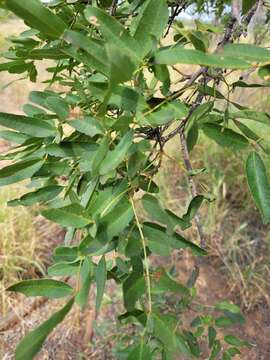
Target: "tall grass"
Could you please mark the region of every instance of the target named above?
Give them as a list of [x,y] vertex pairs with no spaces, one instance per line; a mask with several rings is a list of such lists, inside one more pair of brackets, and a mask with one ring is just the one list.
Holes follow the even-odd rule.
[[5,314],[9,306],[8,301],[9,294],[4,291],[7,286],[21,279],[36,276],[36,272],[44,272],[41,261],[37,255],[41,246],[42,246],[33,221],[33,215],[29,209],[22,207],[7,207],[6,202],[11,199],[18,196],[18,193],[22,192],[22,189],[15,187],[7,187],[0,190],[0,305],[2,314]]

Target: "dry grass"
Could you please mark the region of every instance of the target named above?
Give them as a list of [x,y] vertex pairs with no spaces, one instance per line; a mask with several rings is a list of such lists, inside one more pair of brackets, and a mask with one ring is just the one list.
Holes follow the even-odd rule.
[[[44,273],[44,253],[48,253],[47,245],[44,240],[48,234],[44,234],[44,230],[38,219],[35,221],[35,209],[31,209],[22,207],[11,208],[6,205],[7,201],[17,197],[26,191],[24,184],[18,184],[15,186],[10,186],[0,189],[0,313],[5,314],[10,308],[14,308],[16,302],[14,296],[4,291],[7,286],[23,278],[37,277],[37,273]],[[36,84],[31,83],[27,80],[19,80],[22,76],[1,72],[0,85],[0,94],[1,98],[0,107],[0,111],[16,113],[22,113],[21,107],[26,103],[30,91],[45,88],[45,85],[40,83],[45,77],[45,71],[46,64],[41,62],[39,66],[41,70],[39,80]],[[13,19],[2,19],[0,23],[0,47],[1,51],[7,51],[9,44],[5,39],[9,36],[18,34],[26,29],[25,24],[21,21]],[[10,145],[7,142],[1,141],[0,146],[0,153],[7,151]],[[55,226],[46,224],[46,232],[55,231]],[[4,166],[6,162],[1,162],[0,167]],[[14,79],[18,80],[13,83]]]
[[[213,142],[201,136],[199,143],[191,154],[193,168],[207,167],[207,172],[196,177],[199,193],[210,193],[215,196],[216,201],[204,205],[201,210],[204,230],[208,240],[210,260],[211,265],[226,277],[230,292],[238,303],[248,311],[263,303],[270,305],[270,290],[268,281],[270,269],[269,235],[269,226],[263,226],[260,215],[251,198],[244,173],[245,152],[235,155],[231,151],[220,148]],[[157,179],[161,188],[161,195],[168,207],[181,216],[185,213],[189,197],[189,190],[185,175],[185,170],[182,163],[180,151],[180,145],[178,139],[174,139],[165,150],[169,155],[171,159],[165,159]],[[197,235],[196,228],[192,227],[185,235],[195,242]]]
[[10,199],[17,196],[22,193],[22,189],[17,187],[8,187],[0,189],[0,276],[1,281],[0,284],[0,313],[5,314],[9,307],[9,295],[4,291],[7,286],[21,279],[36,276],[36,272],[44,273],[44,269],[40,260],[38,254],[42,245],[33,220],[33,214],[26,208],[21,207],[15,208],[11,208],[7,207],[6,202]]

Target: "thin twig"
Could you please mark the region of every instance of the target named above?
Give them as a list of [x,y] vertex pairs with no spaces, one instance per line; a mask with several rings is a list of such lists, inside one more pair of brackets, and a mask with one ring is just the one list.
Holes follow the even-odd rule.
[[[185,135],[183,131],[180,132],[180,137],[181,149],[185,167],[187,171],[187,177],[191,193],[193,198],[197,196],[198,194],[196,185],[193,178],[190,174],[192,173],[193,169],[190,159],[189,153],[188,151],[186,139]],[[194,219],[195,221],[196,226],[200,242],[200,246],[201,248],[205,248],[206,247],[205,236],[204,236],[199,213],[197,213]]]
[[110,14],[111,16],[115,16],[117,8],[118,0],[113,0],[110,10]]
[[[186,118],[182,120],[179,126],[166,136],[162,138],[163,142],[166,142],[181,132],[182,132],[186,124],[190,118],[192,114],[196,109],[202,102],[204,98],[203,94],[199,93],[194,101],[191,106],[189,113]],[[237,25],[238,25],[237,20],[233,14],[225,30],[223,38],[218,44],[214,53],[218,52],[224,45],[231,41],[232,38]],[[187,82],[184,87],[184,89],[192,85],[196,80],[196,79],[202,75],[204,76],[203,80],[204,86],[212,80],[212,77],[208,75],[208,67],[203,67],[196,72]],[[260,3],[260,0],[258,0],[246,15],[243,17],[242,22],[246,28],[248,26],[252,18],[256,12]],[[244,32],[243,27],[237,34],[238,39]],[[163,131],[166,129],[164,127]]]
[[171,15],[169,20],[167,29],[165,34],[164,35],[165,38],[169,33],[172,25],[175,19],[181,12],[181,11],[185,9],[187,5],[187,1],[182,1],[180,0],[176,5],[174,11],[173,9],[172,15]]

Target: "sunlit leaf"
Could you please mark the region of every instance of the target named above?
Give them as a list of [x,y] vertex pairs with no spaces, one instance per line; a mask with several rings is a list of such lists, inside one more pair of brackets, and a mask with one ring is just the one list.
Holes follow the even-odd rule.
[[30,26],[49,36],[54,38],[58,38],[64,31],[66,29],[67,25],[62,19],[54,14],[48,9],[38,0],[29,0],[25,1],[17,0],[8,0],[7,5],[9,10],[13,12],[21,18]]

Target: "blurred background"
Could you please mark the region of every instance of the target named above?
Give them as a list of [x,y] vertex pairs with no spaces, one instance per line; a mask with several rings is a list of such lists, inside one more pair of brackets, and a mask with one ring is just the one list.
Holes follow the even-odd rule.
[[[199,143],[190,154],[195,168],[205,167],[206,171],[199,176],[199,191],[213,193],[216,200],[202,208],[202,219],[210,250],[207,264],[203,265],[202,274],[198,283],[199,300],[211,305],[222,299],[229,299],[240,306],[246,317],[246,323],[243,328],[235,329],[242,337],[250,341],[252,345],[240,359],[270,359],[270,345],[269,341],[270,329],[270,240],[269,227],[262,224],[261,218],[250,196],[244,173],[245,151],[237,154],[219,147],[212,141],[201,135]],[[13,359],[12,352],[17,342],[25,332],[45,319],[58,305],[58,301],[48,303],[44,300],[26,300],[23,296],[6,293],[4,289],[11,284],[21,279],[44,276],[50,263],[50,257],[55,246],[61,243],[64,237],[64,231],[57,226],[46,221],[38,215],[38,208],[7,207],[6,202],[25,192],[25,184],[0,188],[0,358],[5,359]],[[125,340],[114,317],[115,308],[121,307],[121,293],[113,284],[109,284],[107,290],[101,313],[96,321],[93,312],[89,311],[82,315],[78,309],[73,310],[64,323],[51,336],[37,359],[116,359],[115,344],[120,350],[117,358],[120,358],[121,343]],[[186,204],[187,182],[180,164],[180,145],[175,138],[167,147],[166,151],[168,155],[156,180],[162,189],[161,195],[171,209],[180,214],[184,213]],[[0,111],[16,113],[21,113],[30,91],[46,89],[49,85],[43,82],[47,78],[46,71],[51,63],[42,61],[38,65],[39,73],[37,83],[31,83],[21,75],[2,72],[0,79]],[[269,91],[262,88],[236,90],[233,94],[234,100],[243,105],[248,104],[258,111],[270,111]],[[0,10],[0,52],[6,51],[10,45],[9,38],[18,34],[27,29],[23,22],[6,12]],[[247,41],[256,41],[265,45],[269,44],[269,34],[261,24],[264,14],[258,14],[254,21]],[[176,253],[168,260],[180,274],[179,277],[184,276],[192,261],[188,255],[183,256]],[[250,122],[258,134],[263,134],[270,142],[270,131],[262,124],[254,123]],[[14,145],[0,139],[0,154],[4,153]],[[191,13],[183,19],[191,28],[197,16]],[[245,74],[247,82],[257,83],[259,79],[252,73]],[[195,229],[190,229],[190,238],[197,235]],[[186,67],[183,72],[192,73],[193,69]],[[230,80],[236,81],[238,76],[235,72]],[[215,21],[203,16],[202,21]],[[0,167],[6,165],[7,161],[0,161]],[[270,170],[270,158],[265,161]],[[60,345],[65,338],[65,346]],[[173,75],[177,80],[177,71]]]

